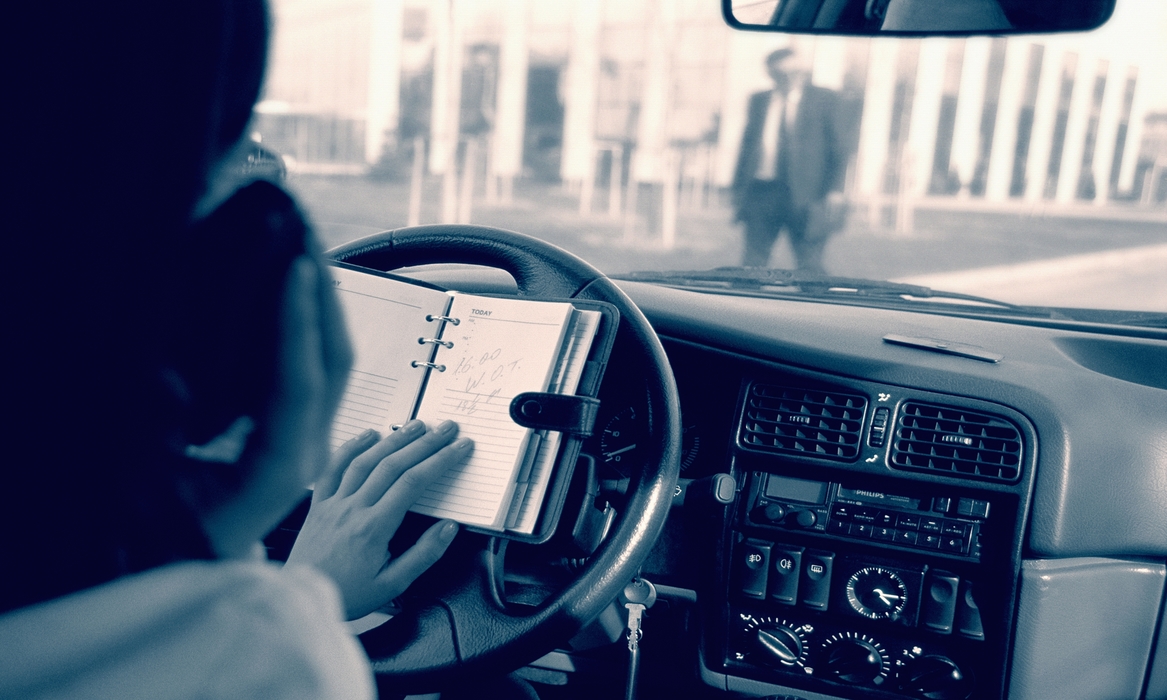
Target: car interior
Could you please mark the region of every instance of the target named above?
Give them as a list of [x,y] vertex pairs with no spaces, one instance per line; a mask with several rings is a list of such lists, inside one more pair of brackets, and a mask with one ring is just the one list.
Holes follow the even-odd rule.
[[[574,470],[559,528],[547,543],[531,544],[464,532],[446,557],[361,635],[384,695],[437,693],[449,682],[514,672],[545,698],[642,697],[924,700],[1167,698],[1167,649],[1162,641],[1167,573],[1167,328],[1160,314],[1099,314],[1024,310],[952,296],[926,298],[898,288],[833,287],[816,296],[770,295],[771,288],[813,285],[806,279],[605,275],[575,256],[533,237],[476,225],[409,227],[360,239],[329,251],[334,259],[461,291],[609,302],[621,313],[618,333],[599,388],[600,405]],[[274,558],[290,546],[302,508],[266,541]],[[421,525],[406,522],[403,542]]]

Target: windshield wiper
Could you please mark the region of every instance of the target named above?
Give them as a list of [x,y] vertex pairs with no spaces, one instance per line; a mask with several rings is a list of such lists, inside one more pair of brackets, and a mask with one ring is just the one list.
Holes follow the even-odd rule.
[[955,292],[938,291],[925,286],[885,281],[835,276],[806,271],[769,268],[722,267],[703,271],[638,271],[612,276],[618,279],[716,290],[721,289],[760,293],[792,294],[819,297],[865,297],[883,299],[924,300],[984,305],[1003,309],[1018,310],[1025,308],[995,299]]

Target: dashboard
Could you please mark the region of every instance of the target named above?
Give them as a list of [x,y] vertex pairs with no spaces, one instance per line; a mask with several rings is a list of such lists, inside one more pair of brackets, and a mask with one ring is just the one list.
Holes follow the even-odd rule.
[[[697,292],[646,283],[618,281],[660,335],[679,389],[684,433],[681,477],[664,530],[641,571],[662,593],[646,624],[641,697],[775,697],[796,700],[863,698],[879,700],[1167,698],[1167,644],[1161,644],[1167,562],[1167,331],[1071,322],[986,320],[948,308],[929,313],[841,304]],[[638,439],[651,421],[636,364],[623,360],[618,336],[604,379],[595,433],[583,446],[603,491],[617,494],[644,451]],[[443,287],[513,294],[514,284],[504,272],[454,268],[414,275]],[[507,562],[507,601],[537,600],[556,583],[512,570],[512,557],[526,551],[512,546]],[[561,650],[570,656],[536,662],[527,672],[567,684],[562,668],[589,668],[578,638]],[[607,660],[587,679],[620,677],[622,622],[608,618]],[[588,535],[598,538],[616,515],[605,507]],[[620,691],[605,684],[601,696]]]
[[[1167,349],[1162,332],[1089,332],[1053,323],[1041,326],[831,304],[706,294],[621,281],[661,336],[679,385],[685,431],[679,502],[643,572],[651,581],[695,593],[696,660],[700,676],[710,687],[751,695],[823,698],[1163,697],[1167,690],[1158,646],[1167,552]],[[632,381],[614,363],[590,449],[608,479],[619,479],[637,457],[636,435],[647,420]],[[691,493],[732,478],[733,494],[724,504]]]

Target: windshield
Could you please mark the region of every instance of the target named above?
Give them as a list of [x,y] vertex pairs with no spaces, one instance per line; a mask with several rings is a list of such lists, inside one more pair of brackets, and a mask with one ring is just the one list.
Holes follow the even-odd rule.
[[376,232],[414,224],[475,223],[525,232],[576,253],[609,275],[749,265],[899,282],[1023,305],[1167,312],[1167,4],[1157,0],[1120,0],[1110,23],[1087,34],[908,39],[799,36],[732,31],[720,17],[720,0],[622,0],[559,2],[527,0],[273,0],[274,42],[264,100],[257,106],[253,137],[285,158],[289,186],[300,197],[328,247]]

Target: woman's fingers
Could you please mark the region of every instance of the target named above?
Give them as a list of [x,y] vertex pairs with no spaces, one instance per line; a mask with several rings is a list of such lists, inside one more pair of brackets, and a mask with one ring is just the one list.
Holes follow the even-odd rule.
[[313,494],[316,499],[331,497],[336,494],[348,467],[356,458],[376,444],[380,437],[376,430],[369,430],[345,442],[331,457],[328,468],[315,485]]
[[391,600],[402,594],[419,576],[440,559],[458,532],[458,526],[454,521],[442,520],[430,527],[413,546],[388,564],[377,576],[377,582],[385,587],[383,592],[386,600]]
[[351,458],[351,463],[346,468],[340,485],[337,491],[342,496],[352,495],[362,488],[371,473],[383,459],[397,452],[426,433],[426,426],[421,421],[411,420],[397,430],[392,432],[364,452]]
[[370,504],[374,509],[379,520],[387,527],[395,531],[411,506],[418,501],[432,483],[452,468],[465,462],[473,450],[474,442],[467,438],[459,438],[435,452],[416,465],[402,471],[375,503]]
[[373,505],[407,472],[452,442],[457,434],[458,426],[450,421],[446,421],[428,430],[424,434],[383,458],[370,473],[358,494],[367,505]]

